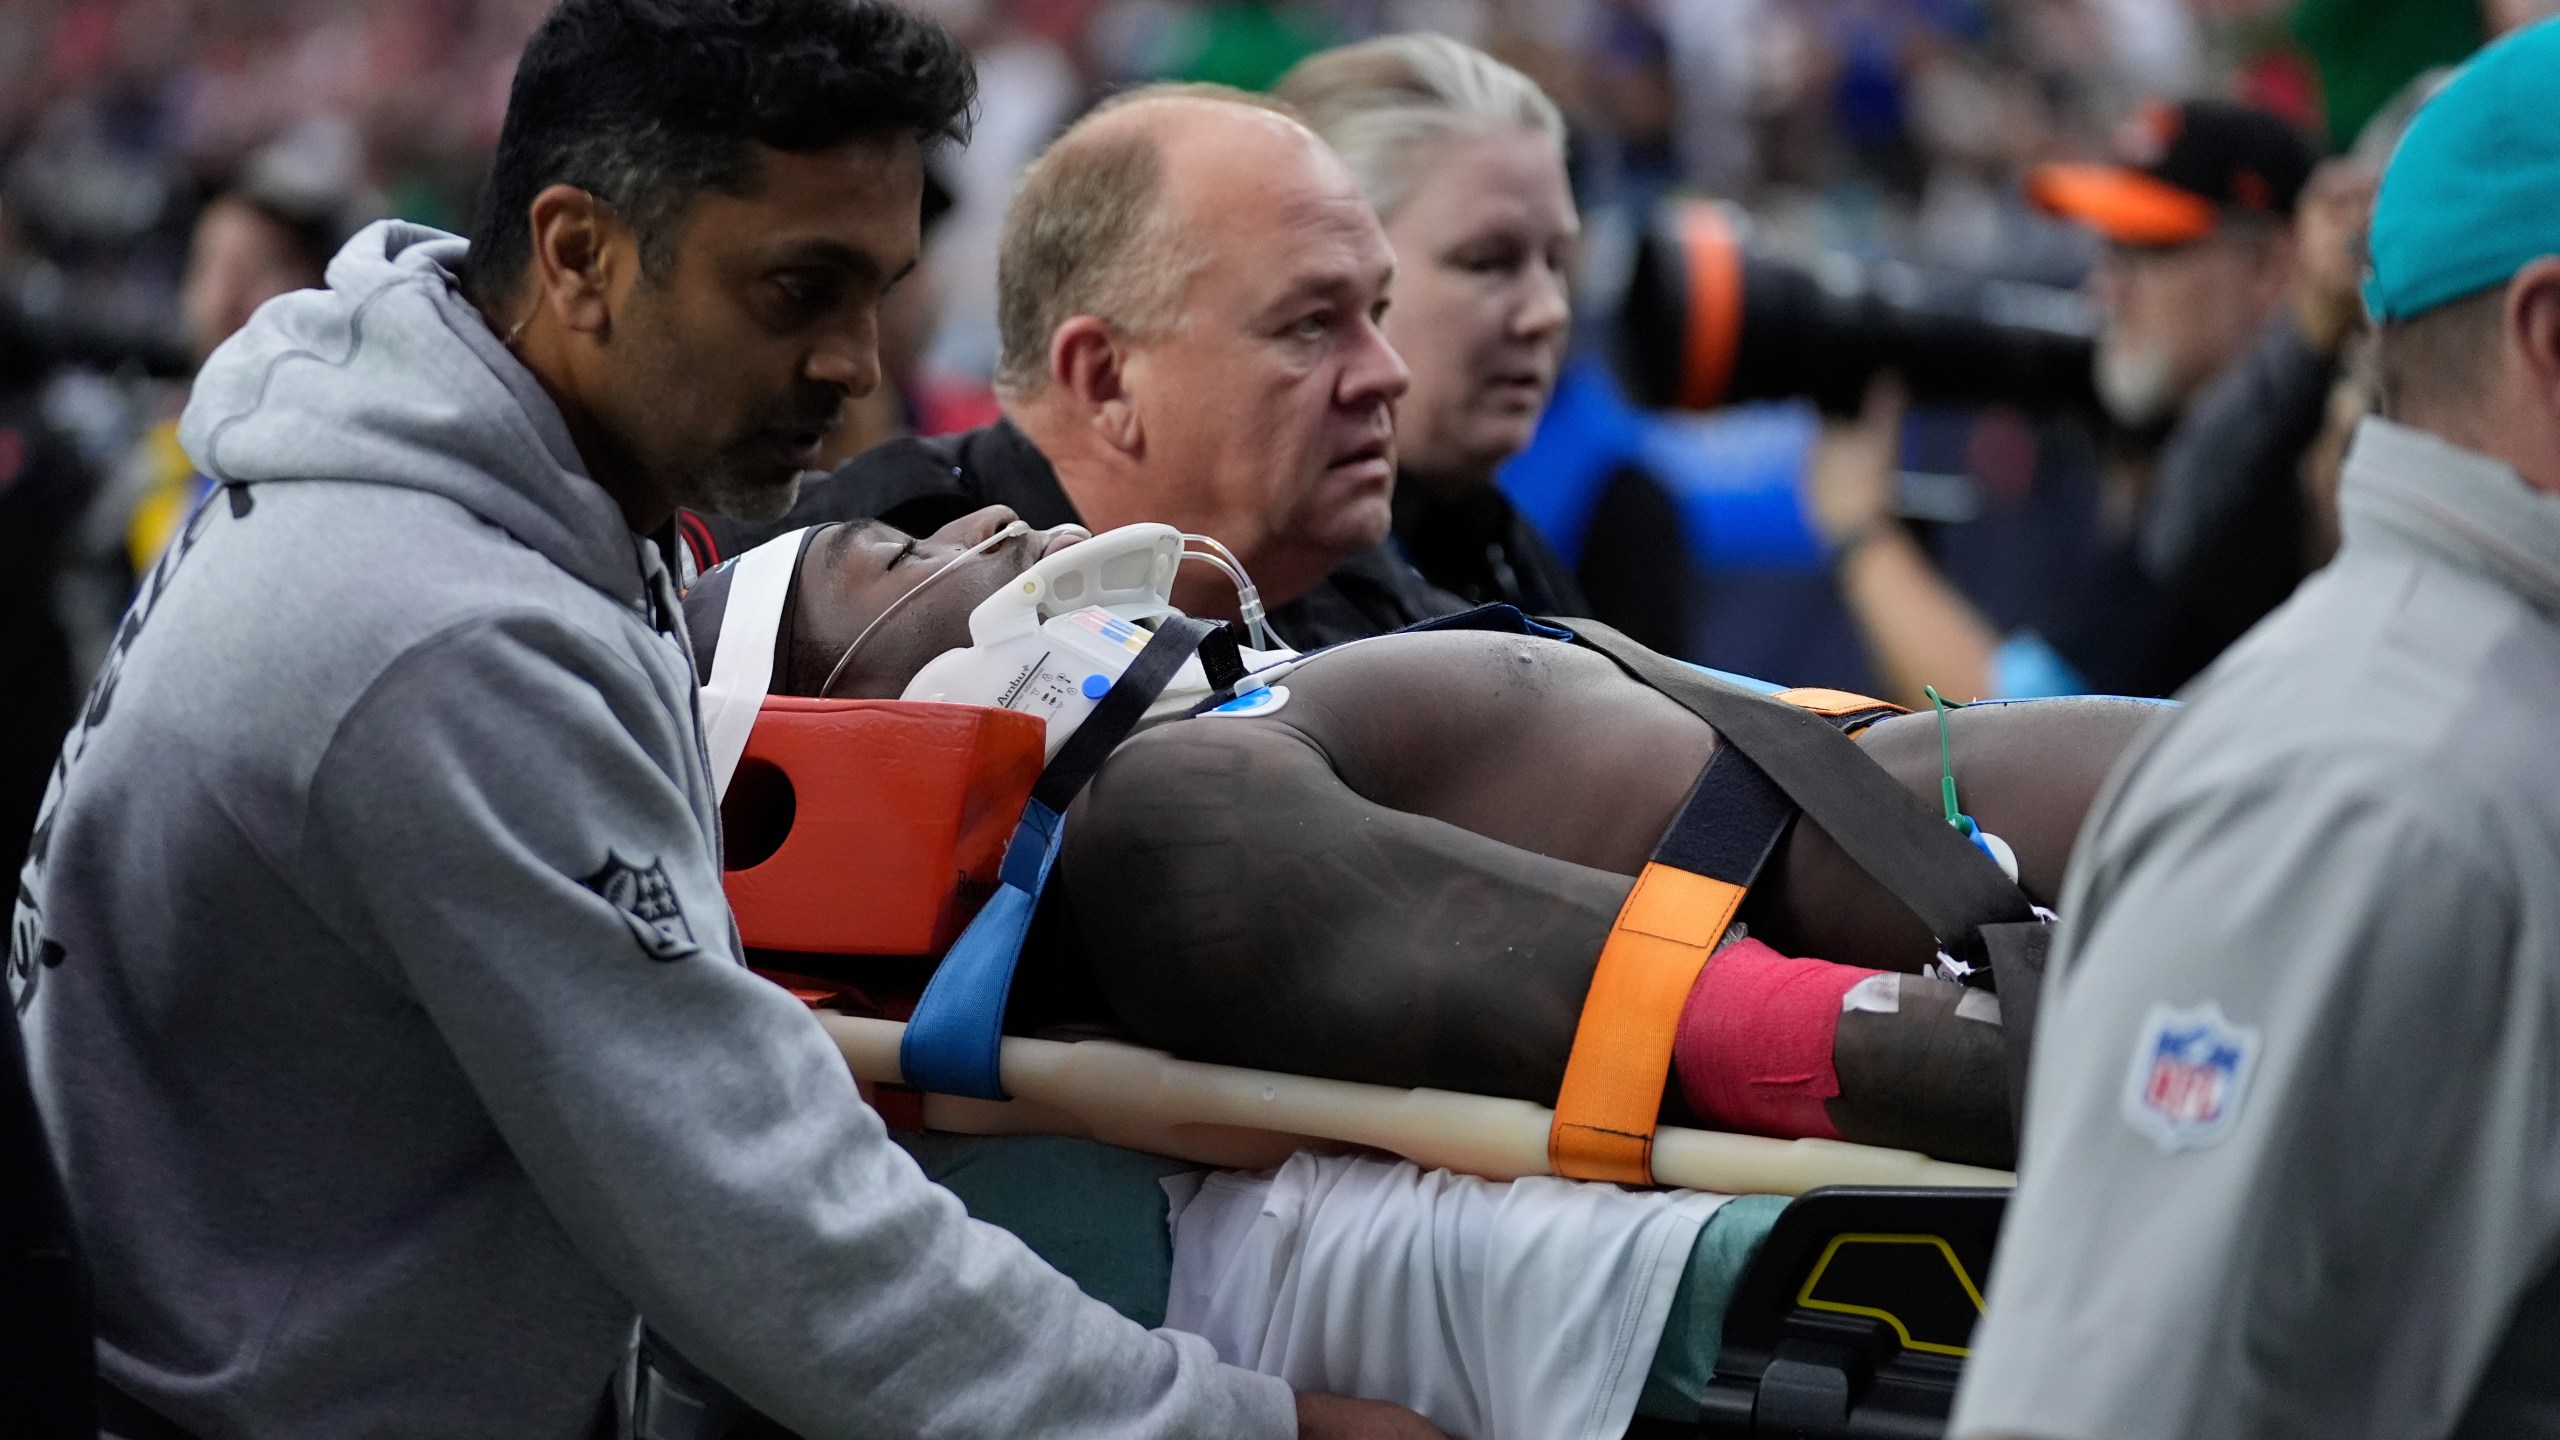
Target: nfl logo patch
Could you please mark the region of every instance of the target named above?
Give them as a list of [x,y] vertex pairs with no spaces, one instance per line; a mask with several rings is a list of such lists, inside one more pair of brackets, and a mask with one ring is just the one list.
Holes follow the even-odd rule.
[[627,861],[609,849],[604,866],[581,882],[612,905],[645,953],[657,961],[675,961],[696,954],[699,950],[663,863],[654,860],[644,867]]
[[2211,1000],[2190,1010],[2155,1004],[2140,1030],[2128,1074],[2121,1110],[2128,1123],[2166,1153],[2212,1145],[2223,1138],[2236,1118],[2260,1046],[2259,1032],[2230,1023],[2217,1002]]

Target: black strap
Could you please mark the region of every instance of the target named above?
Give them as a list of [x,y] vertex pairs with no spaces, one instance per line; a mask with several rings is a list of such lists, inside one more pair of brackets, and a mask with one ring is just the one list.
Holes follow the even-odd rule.
[[1244,680],[1247,673],[1233,628],[1227,625],[1217,625],[1201,642],[1198,652],[1208,686],[1213,692],[1228,693]]
[[1950,953],[1979,954],[1978,931],[1985,925],[2035,921],[2034,906],[1993,861],[1869,759],[1855,742],[1820,717],[1775,698],[1727,684],[1639,645],[1605,625],[1579,619],[1563,621],[1585,645],[1606,655],[1630,675],[1689,709],[1748,757],[1865,871],[1914,914]]
[[1652,861],[1748,890],[1799,812],[1795,804],[1737,745],[1719,745],[1700,774],[1682,808],[1653,852]]
[[[1130,734],[1185,661],[1202,650],[1209,637],[1225,633],[1216,623],[1173,614],[1165,618],[1145,647],[1042,771],[1031,798],[1062,814],[1120,742]],[[1226,648],[1231,659],[1235,653],[1231,637]]]
[[[1698,715],[1728,743],[1719,755],[1738,750],[1754,761],[1754,769],[1825,830],[1857,864],[1927,925],[1943,950],[1974,967],[1964,981],[1999,993],[2013,1134],[2023,1136],[2028,1063],[2051,924],[1998,865],[1875,763],[1848,734],[1852,726],[1713,678],[1652,651],[1597,622],[1566,621],[1581,642],[1613,659],[1624,671]],[[1699,800],[1694,789],[1675,836]]]
[[2041,920],[2028,924],[2009,923],[1986,926],[1981,931],[1993,988],[1998,995],[2005,1046],[2006,1071],[2015,1134],[2022,1144],[2032,1038],[2038,1015],[2041,987],[2054,927]]

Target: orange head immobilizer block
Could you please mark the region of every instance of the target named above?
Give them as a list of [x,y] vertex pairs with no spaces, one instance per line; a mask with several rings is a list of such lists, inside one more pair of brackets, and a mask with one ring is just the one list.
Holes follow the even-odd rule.
[[1042,767],[1046,726],[1035,716],[994,708],[922,702],[766,698],[723,806],[727,895],[747,947],[818,954],[923,956],[943,952],[993,887],[1004,849]]

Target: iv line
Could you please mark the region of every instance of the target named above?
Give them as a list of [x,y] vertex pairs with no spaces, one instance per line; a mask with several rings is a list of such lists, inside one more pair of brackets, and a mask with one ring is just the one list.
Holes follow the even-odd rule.
[[1181,536],[1187,546],[1195,544],[1205,548],[1196,551],[1185,549],[1184,558],[1204,561],[1223,571],[1237,587],[1239,620],[1245,626],[1248,638],[1256,648],[1268,650],[1280,648],[1273,641],[1265,619],[1265,613],[1258,591],[1231,550],[1212,536],[1185,533]]
[[1924,692],[1935,708],[1941,753],[1941,796],[1946,822],[1970,837],[1977,829],[1971,818],[1962,812],[1958,799],[1957,784],[1952,764],[1947,715],[1951,704],[1931,685],[1924,685]]

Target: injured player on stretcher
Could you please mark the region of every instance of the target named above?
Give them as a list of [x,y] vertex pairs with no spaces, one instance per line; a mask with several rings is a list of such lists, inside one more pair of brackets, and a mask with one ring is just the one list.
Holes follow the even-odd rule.
[[[1143,729],[1115,750],[1071,812],[1051,903],[1068,913],[1026,960],[1022,984],[1046,1023],[1101,1020],[1185,1058],[1314,1076],[1553,1102],[1603,943],[1648,858],[1720,742],[1707,724],[1594,651],[1531,635],[1461,630],[1382,636],[1310,655],[1286,675],[1287,703],[1255,715],[1181,719]],[[1920,974],[1937,952],[1928,931],[1812,822],[1791,826],[1739,912],[1747,936],[1718,950],[1686,999],[1664,1119],[1756,1134],[1835,1138],[2005,1166],[2015,1152],[1997,1004],[1990,994]],[[776,635],[773,694],[896,699],[930,660],[970,643],[970,611],[1077,533],[1021,531],[999,506],[918,539],[867,521],[818,528],[801,544]],[[2039,905],[2057,894],[2078,828],[2108,771],[2158,710],[2150,704],[2093,699],[1960,709],[1945,734],[1967,812],[2015,851],[2020,888]],[[1922,714],[1890,716],[1860,731],[1858,748],[1916,795],[1936,799],[1942,774],[1939,722]],[[700,670],[710,675],[727,587],[714,579],[687,597]]]

